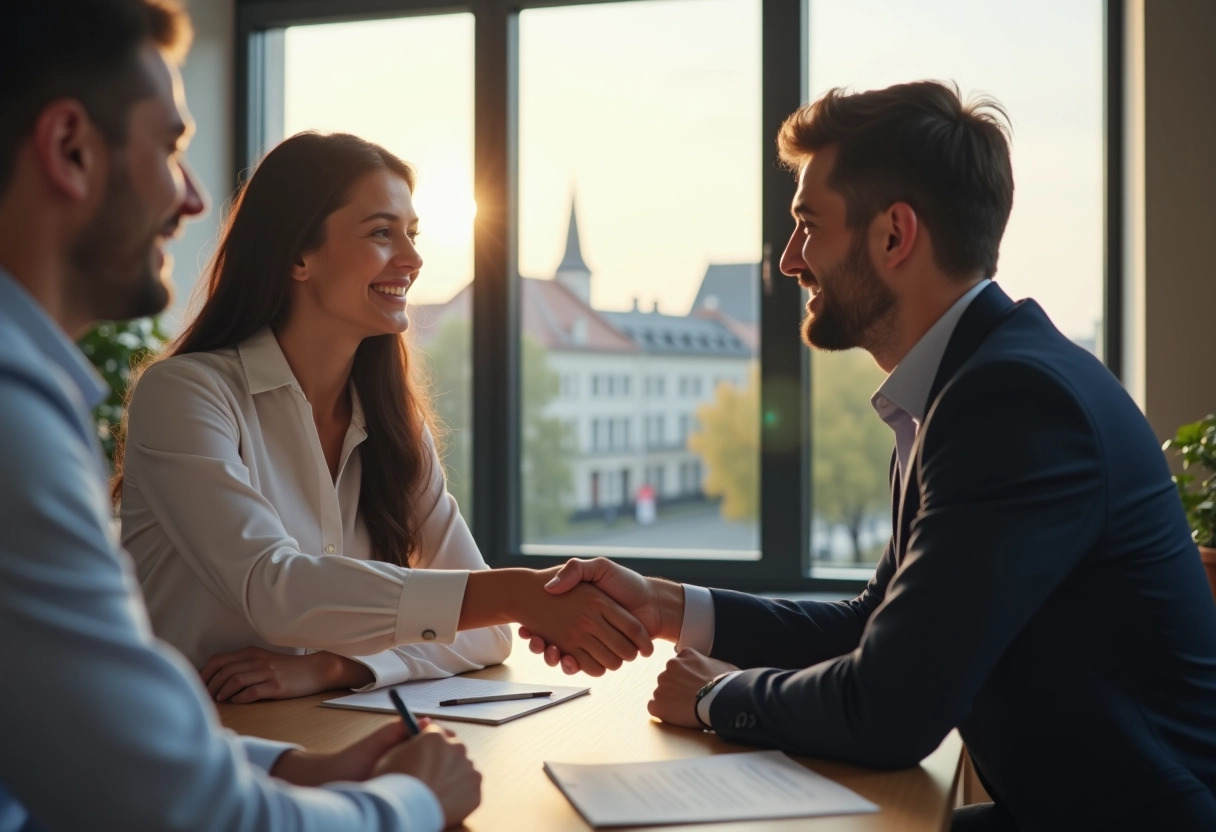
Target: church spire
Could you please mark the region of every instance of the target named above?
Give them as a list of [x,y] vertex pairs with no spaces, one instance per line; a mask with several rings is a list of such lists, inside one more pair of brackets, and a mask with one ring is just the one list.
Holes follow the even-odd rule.
[[572,196],[571,203],[565,254],[557,270],[559,272],[582,272],[591,273],[583,260],[581,252],[581,246],[578,228],[575,204]]
[[565,252],[555,274],[555,279],[564,285],[586,304],[590,306],[590,287],[591,271],[583,259],[577,221],[574,195],[572,193],[568,231]]

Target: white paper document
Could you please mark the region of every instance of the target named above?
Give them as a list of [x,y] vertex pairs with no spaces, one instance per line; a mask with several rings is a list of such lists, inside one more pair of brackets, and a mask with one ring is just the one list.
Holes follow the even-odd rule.
[[[324,701],[324,706],[391,713],[396,712],[388,694],[389,689],[395,689],[412,712],[421,716],[489,724],[499,724],[551,706],[589,692],[587,687],[539,685],[454,676],[442,679],[416,681]],[[551,691],[551,696],[474,704],[441,706],[438,702],[453,699],[538,692]]]
[[586,765],[545,762],[546,772],[590,825],[597,827],[669,824],[782,818],[877,812],[879,807],[842,786],[802,766],[780,751],[761,751],[642,763]]

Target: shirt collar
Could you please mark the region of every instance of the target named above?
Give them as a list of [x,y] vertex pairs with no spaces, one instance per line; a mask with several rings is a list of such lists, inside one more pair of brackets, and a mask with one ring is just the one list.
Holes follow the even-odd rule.
[[992,282],[985,278],[969,290],[950,307],[917,342],[894,369],[872,397],[871,404],[882,420],[888,423],[901,411],[909,415],[919,424],[924,420],[928,404],[928,398],[937,370],[959,320],[973,300]]
[[264,327],[241,343],[237,347],[245,374],[249,392],[254,395],[285,386],[298,387],[298,383],[272,330],[268,327]]
[[[291,387],[303,394],[301,389],[276,337],[270,327],[265,327],[237,346],[250,394],[254,395],[283,387]],[[358,393],[352,380],[350,387],[352,411],[351,423],[361,429],[365,428],[365,416]]]
[[0,319],[25,334],[43,356],[64,372],[78,390],[86,408],[93,409],[109,395],[109,386],[76,346],[25,289],[1,267],[0,270]]

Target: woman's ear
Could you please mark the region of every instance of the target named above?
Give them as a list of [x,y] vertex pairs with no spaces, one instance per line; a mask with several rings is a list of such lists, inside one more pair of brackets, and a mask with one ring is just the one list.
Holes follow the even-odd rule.
[[296,281],[301,282],[306,282],[309,278],[307,261],[304,256],[300,256],[293,264],[291,268],[291,278]]

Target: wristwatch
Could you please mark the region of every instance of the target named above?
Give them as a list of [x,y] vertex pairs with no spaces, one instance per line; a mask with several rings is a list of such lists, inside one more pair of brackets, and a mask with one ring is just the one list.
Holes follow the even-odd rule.
[[709,694],[721,680],[730,675],[733,671],[720,674],[701,687],[696,693],[694,703],[694,714],[698,720],[706,730],[712,730],[712,726],[705,722],[701,717],[699,707],[701,700]]

